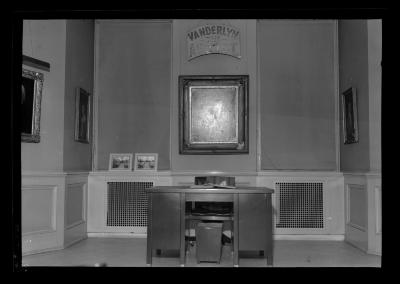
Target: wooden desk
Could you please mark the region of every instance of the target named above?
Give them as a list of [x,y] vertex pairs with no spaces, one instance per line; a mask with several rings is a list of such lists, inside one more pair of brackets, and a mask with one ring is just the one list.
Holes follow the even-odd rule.
[[160,250],[165,249],[175,250],[180,250],[180,265],[185,266],[185,250],[186,210],[185,206],[187,201],[203,201],[226,202],[233,202],[233,266],[239,266],[239,250],[252,251],[250,250],[263,251],[267,261],[267,265],[272,265],[273,261],[272,240],[272,211],[271,194],[275,191],[265,187],[243,187],[232,189],[193,189],[186,186],[160,186],[147,189],[148,195],[147,255],[146,260],[147,265],[151,265],[154,249]]

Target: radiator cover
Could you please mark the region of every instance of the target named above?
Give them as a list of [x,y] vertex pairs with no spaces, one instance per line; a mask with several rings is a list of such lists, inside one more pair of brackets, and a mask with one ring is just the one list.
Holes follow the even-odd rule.
[[324,228],[323,187],[323,182],[278,182],[276,185],[276,207],[277,211],[276,228]]
[[107,182],[107,219],[106,226],[129,227],[147,227],[147,216],[148,198],[146,189],[153,186],[153,182]]

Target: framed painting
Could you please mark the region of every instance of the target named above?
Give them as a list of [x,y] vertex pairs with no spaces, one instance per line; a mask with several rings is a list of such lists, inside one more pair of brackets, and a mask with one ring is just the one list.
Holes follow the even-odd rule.
[[40,143],[40,127],[41,105],[42,94],[43,84],[44,78],[42,73],[37,72],[25,69],[22,69],[21,96],[21,142]]
[[89,143],[90,137],[90,132],[91,102],[91,98],[90,94],[83,89],[79,87],[76,89],[75,112],[75,141],[83,143]]
[[195,76],[179,76],[179,104],[180,154],[203,154],[207,155],[220,154],[245,154],[249,152],[248,133],[248,83],[249,79],[248,75],[224,75],[212,76],[199,75]]
[[133,155],[129,153],[111,153],[110,155],[109,166],[109,170],[112,171],[131,171],[132,169],[132,157]]
[[358,121],[357,106],[357,97],[356,90],[353,86],[342,93],[342,101],[343,123],[343,132],[344,144],[358,143],[358,124],[357,119]]
[[134,171],[157,171],[158,159],[158,154],[156,153],[136,153],[135,156],[134,167]]

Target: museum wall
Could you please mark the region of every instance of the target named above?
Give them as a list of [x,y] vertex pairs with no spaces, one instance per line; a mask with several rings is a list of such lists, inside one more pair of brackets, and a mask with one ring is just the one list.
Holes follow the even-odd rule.
[[[50,72],[38,70],[44,74],[41,120],[41,143],[21,143],[22,171],[70,171],[91,170],[91,145],[79,143],[73,140],[75,113],[75,87],[79,85],[98,96],[96,146],[96,170],[108,170],[109,153],[155,152],[159,154],[159,170],[255,171],[257,167],[257,111],[260,110],[260,170],[336,170],[335,138],[334,26],[333,21],[266,20],[204,20],[142,21],[101,21],[97,22],[95,51],[93,49],[94,31],[90,21],[38,20],[25,20],[23,24],[23,54],[51,63]],[[178,75],[206,75],[233,74],[250,76],[249,101],[250,105],[249,124],[249,155],[179,155],[178,102]],[[342,171],[357,171],[380,170],[380,97],[381,23],[362,20],[341,20],[339,24],[339,94],[351,86],[356,87],[358,96],[359,143],[344,145],[340,124],[340,158]],[[241,34],[241,59],[225,55],[206,55],[188,61],[187,57],[186,32],[197,26],[212,23],[230,24],[238,28]],[[97,78],[97,87],[93,90],[93,64]],[[93,51],[98,61],[93,62]],[[256,105],[258,93],[260,105]]]
[[66,32],[66,20],[23,20],[23,43],[22,50],[23,54],[49,63],[50,65],[50,71],[45,71],[29,67],[28,69],[43,73],[44,77],[41,106],[40,129],[40,143],[21,143],[21,167],[22,171],[50,171],[59,172],[63,171],[64,115],[65,68]]
[[[335,22],[330,20],[319,21],[307,20],[174,20],[170,23],[159,21],[108,20],[96,22],[96,92],[98,96],[96,163],[97,170],[108,170],[109,153],[119,153],[154,152],[159,154],[159,170],[188,171],[201,171],[252,172],[257,171],[259,162],[261,170],[312,170],[333,171],[337,169],[335,110]],[[178,79],[180,75],[249,75],[249,153],[237,155],[179,155],[179,92]],[[218,54],[211,54],[188,60],[187,32],[203,24],[223,24],[235,26],[240,32],[241,58]],[[260,142],[256,134],[260,126]]]
[[[342,130],[340,136],[340,162],[341,160],[340,170],[344,172],[359,172],[369,171],[370,166],[369,115],[369,86],[368,63],[368,31],[367,20],[340,20],[339,24],[339,86],[340,94],[352,86],[356,88],[358,104],[358,131],[359,139],[358,143],[348,144],[343,144],[343,135]],[[343,119],[341,114],[341,124]]]
[[170,170],[170,95],[171,73],[171,23],[167,21],[103,20],[105,21],[96,21],[95,27],[96,33],[96,60],[95,64],[96,72],[96,80],[95,93],[98,97],[96,139],[96,151],[95,170],[108,170],[110,153],[158,153],[158,170]]
[[80,87],[93,95],[94,51],[94,20],[66,20],[66,27],[65,86],[64,121],[64,143],[63,148],[64,154],[63,165],[64,171],[90,171],[92,166],[91,161],[91,138],[89,144],[75,141],[75,104],[76,88]]
[[335,121],[335,77],[334,70],[335,22],[324,20],[320,21],[310,20],[260,20],[258,26],[258,33],[260,72],[259,78],[260,82],[261,158],[261,170],[313,170],[332,171],[336,170]]

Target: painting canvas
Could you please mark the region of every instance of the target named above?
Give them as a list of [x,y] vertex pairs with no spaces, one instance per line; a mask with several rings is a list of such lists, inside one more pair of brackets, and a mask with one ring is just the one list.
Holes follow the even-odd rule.
[[223,76],[180,76],[179,80],[180,98],[180,154],[237,154],[248,153],[248,75],[225,75]]
[[189,92],[191,104],[189,119],[190,121],[190,133],[189,135],[190,143],[238,143],[238,126],[237,122],[238,104],[238,86],[214,87],[210,86],[200,87],[191,87]]
[[21,94],[21,142],[27,142],[40,143],[40,124],[41,106],[41,102],[43,83],[44,78],[42,73],[37,72],[25,69],[22,69]]

